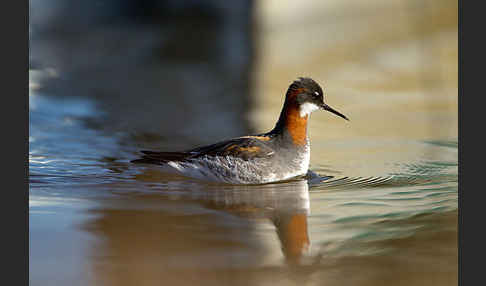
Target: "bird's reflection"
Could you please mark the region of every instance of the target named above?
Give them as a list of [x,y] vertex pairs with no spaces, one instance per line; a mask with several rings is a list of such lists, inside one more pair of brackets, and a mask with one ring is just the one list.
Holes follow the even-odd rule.
[[307,227],[307,215],[303,213],[296,213],[292,214],[285,214],[279,217],[274,221],[281,243],[283,252],[288,262],[295,264],[300,262],[300,259],[303,253],[308,250],[309,242]]
[[302,255],[308,251],[310,242],[307,227],[307,216],[310,210],[308,186],[307,180],[302,180],[290,182],[283,184],[270,184],[257,187],[241,189],[241,187],[232,189],[228,188],[222,191],[215,193],[208,197],[205,206],[215,209],[223,209],[233,214],[244,217],[259,217],[269,219],[276,228],[276,232],[280,241],[282,250],[287,262],[294,264],[299,263]]
[[[216,186],[196,184],[180,184],[173,190],[151,192],[125,193],[114,199],[102,200],[98,208],[91,211],[95,216],[84,225],[84,229],[98,237],[100,242],[91,250],[96,280],[101,280],[103,285],[127,285],[138,279],[157,281],[162,278],[169,283],[190,284],[188,277],[199,277],[208,284],[221,282],[221,274],[244,275],[243,272],[255,272],[272,257],[270,265],[275,266],[276,249],[281,249],[279,260],[294,265],[299,264],[309,248],[309,239],[307,227],[307,216],[309,212],[309,202],[308,183],[305,179],[283,183],[254,186]],[[271,225],[275,226],[275,231],[268,230]]]

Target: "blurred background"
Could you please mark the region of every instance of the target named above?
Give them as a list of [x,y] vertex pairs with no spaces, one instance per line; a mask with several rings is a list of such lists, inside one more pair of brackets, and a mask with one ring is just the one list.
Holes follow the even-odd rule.
[[[457,1],[417,0],[324,1],[120,0],[89,1],[29,0],[29,46],[29,256],[31,285],[153,285],[165,280],[169,284],[264,284],[278,280],[281,284],[440,285],[456,284],[457,274],[458,5]],[[328,113],[313,113],[309,126],[312,150],[311,170],[320,176],[334,177],[329,183],[292,183],[254,189],[207,186],[129,163],[141,149],[181,150],[233,137],[269,131],[275,125],[289,84],[299,76],[310,76],[324,87],[326,102],[350,118],[349,123]]]

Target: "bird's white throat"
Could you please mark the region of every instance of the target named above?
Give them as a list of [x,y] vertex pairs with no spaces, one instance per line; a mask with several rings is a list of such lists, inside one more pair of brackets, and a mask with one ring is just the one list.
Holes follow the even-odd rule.
[[307,102],[301,105],[300,106],[300,116],[302,117],[306,117],[304,116],[309,115],[314,111],[319,109],[319,107],[317,105],[312,103]]

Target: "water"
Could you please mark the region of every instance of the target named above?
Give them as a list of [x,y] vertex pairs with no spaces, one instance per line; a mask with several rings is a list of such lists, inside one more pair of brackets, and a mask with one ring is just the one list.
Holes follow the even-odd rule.
[[[259,62],[255,68],[254,105],[245,107],[256,133],[270,130],[278,117],[285,90],[296,76],[309,75],[326,86],[325,101],[350,118],[349,122],[328,113],[313,113],[310,120],[311,154],[311,174],[305,179],[255,186],[237,186],[210,183],[162,173],[158,169],[129,163],[141,149],[181,149],[222,139],[214,129],[207,137],[200,136],[206,125],[193,136],[142,131],[149,119],[130,115],[129,131],[124,131],[123,119],[127,111],[144,109],[145,104],[85,96],[52,95],[37,87],[37,77],[53,76],[51,70],[31,71],[29,131],[29,285],[274,285],[457,285],[458,146],[457,132],[457,27],[450,18],[457,6],[405,6],[408,13],[419,7],[422,12],[411,25],[406,15],[389,14],[404,3],[399,1],[373,1],[370,9],[356,15],[345,5],[312,3],[311,8],[300,10],[306,21],[286,16],[293,8],[266,1],[256,5],[261,26]],[[226,135],[245,129],[223,119],[216,112],[208,114],[208,125],[224,122]],[[171,130],[169,106],[152,123],[162,125],[161,130]],[[323,37],[314,38],[297,58],[295,50],[304,39],[312,38],[318,29]],[[210,105],[205,97],[192,102],[192,109]],[[231,110],[225,103],[213,108],[217,111]],[[152,104],[182,104],[161,99]],[[424,16],[432,19],[430,25],[421,25]],[[230,118],[243,118],[239,108]],[[395,17],[389,26],[381,24],[391,17]],[[342,39],[336,31],[348,32]]]
[[[416,141],[405,144],[422,151],[422,160],[407,162],[386,162],[390,172],[369,176],[350,176],[334,166],[312,163],[313,174],[309,179],[258,186],[235,186],[211,184],[161,173],[155,168],[145,168],[127,162],[135,156],[135,150],[119,145],[116,136],[109,137],[86,127],[79,118],[98,115],[94,104],[85,100],[66,100],[62,102],[39,94],[30,95],[31,114],[30,121],[30,277],[32,286],[47,281],[60,285],[73,281],[98,285],[130,285],[135,281],[165,281],[176,283],[225,284],[231,280],[240,285],[251,281],[257,284],[270,282],[275,278],[284,281],[322,276],[331,281],[343,281],[327,273],[329,268],[349,272],[356,262],[348,261],[352,256],[371,264],[385,257],[396,257],[396,253],[408,249],[395,242],[412,240],[421,235],[437,235],[451,240],[449,232],[456,232],[458,198],[457,187],[457,141]],[[456,270],[455,243],[426,238],[417,244],[421,247],[432,247],[429,254],[411,254],[413,259],[428,259],[447,264],[445,269]],[[335,151],[328,146],[313,143],[312,156],[319,157]],[[447,247],[449,252],[446,262],[436,252],[438,247]],[[401,142],[375,143],[393,151]],[[415,263],[400,261],[406,269],[396,275],[408,276],[407,269]],[[375,162],[369,162],[370,168],[379,170]],[[348,148],[361,148],[350,143]],[[358,166],[352,173],[360,173]]]

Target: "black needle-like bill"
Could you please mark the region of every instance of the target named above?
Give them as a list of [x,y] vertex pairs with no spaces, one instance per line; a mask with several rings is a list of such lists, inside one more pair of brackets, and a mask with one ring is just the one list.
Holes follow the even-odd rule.
[[321,109],[328,111],[337,115],[349,121],[349,120],[346,116],[335,110],[326,104],[323,104],[319,107],[321,107]]

